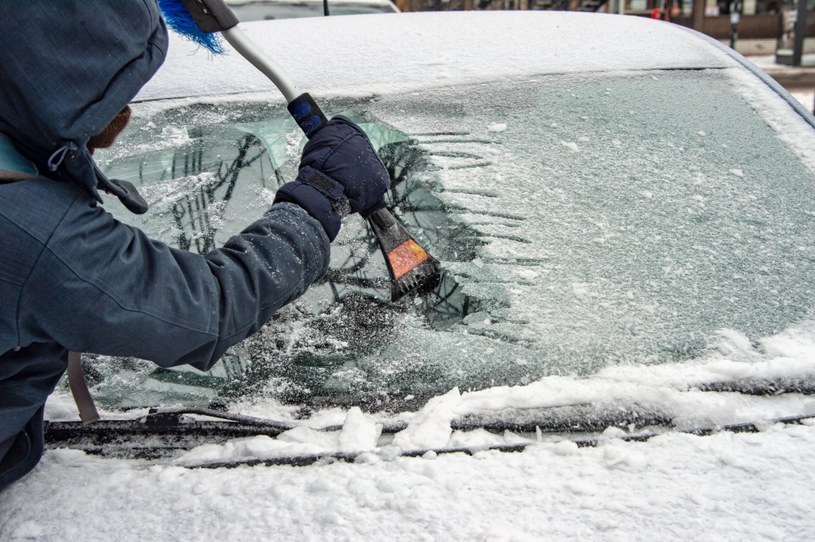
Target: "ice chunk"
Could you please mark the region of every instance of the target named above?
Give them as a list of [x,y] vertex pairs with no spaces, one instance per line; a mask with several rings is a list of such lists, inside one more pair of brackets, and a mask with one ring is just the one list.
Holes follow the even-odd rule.
[[461,400],[461,395],[457,387],[446,394],[433,398],[408,423],[408,427],[395,435],[392,443],[404,450],[423,448],[437,448],[446,446],[452,433],[451,424],[455,411]]
[[377,425],[374,421],[366,416],[359,407],[352,407],[348,412],[339,439],[339,445],[340,451],[347,452],[371,451],[376,447],[377,441],[381,431],[381,425]]

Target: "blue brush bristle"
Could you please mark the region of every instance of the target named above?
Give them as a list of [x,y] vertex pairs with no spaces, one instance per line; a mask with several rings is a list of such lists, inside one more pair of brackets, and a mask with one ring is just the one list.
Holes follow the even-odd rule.
[[168,27],[179,34],[210,50],[214,54],[223,54],[224,51],[220,37],[217,33],[207,33],[202,31],[196,24],[192,17],[183,4],[181,0],[158,0],[158,4]]

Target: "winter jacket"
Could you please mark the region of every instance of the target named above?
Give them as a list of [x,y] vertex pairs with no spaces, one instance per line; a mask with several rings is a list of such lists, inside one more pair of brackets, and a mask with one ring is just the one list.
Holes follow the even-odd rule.
[[327,270],[330,243],[321,225],[295,204],[279,203],[221,248],[204,255],[177,250],[152,240],[139,230],[118,222],[99,205],[98,189],[108,187],[85,145],[127,104],[162,63],[167,45],[166,29],[154,0],[28,0],[24,2],[0,0],[5,24],[0,36],[0,131],[10,138],[23,161],[28,160],[40,173],[18,181],[0,181],[0,437],[0,489],[30,471],[42,455],[42,406],[65,369],[67,350],[144,358],[165,366],[188,364],[207,370],[228,348],[259,329],[280,308],[300,295]]

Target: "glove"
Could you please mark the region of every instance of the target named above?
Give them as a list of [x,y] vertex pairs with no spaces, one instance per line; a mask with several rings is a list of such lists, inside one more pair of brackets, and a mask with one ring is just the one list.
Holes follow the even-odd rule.
[[344,116],[338,116],[333,118],[312,137],[305,146],[301,160],[299,173],[295,181],[283,185],[276,194],[275,202],[288,202],[297,204],[322,224],[330,240],[334,240],[339,231],[342,218],[350,213],[360,213],[366,218],[376,211],[385,207],[383,196],[390,186],[390,176],[363,130]]

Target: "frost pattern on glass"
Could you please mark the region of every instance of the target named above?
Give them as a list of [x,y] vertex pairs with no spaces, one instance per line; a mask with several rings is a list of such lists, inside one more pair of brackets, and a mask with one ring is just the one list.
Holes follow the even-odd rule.
[[[675,362],[699,357],[722,329],[737,330],[755,341],[811,317],[815,286],[815,178],[738,90],[725,69],[582,76],[554,76],[391,96],[372,101],[327,103],[328,111],[366,111],[355,117],[368,130],[401,187],[389,196],[394,211],[443,263],[449,278],[432,299],[395,307],[383,303],[384,265],[362,220],[349,219],[334,249],[329,277],[257,335],[234,350],[210,376],[206,399],[265,394],[292,401],[387,404],[395,399],[503,384],[524,384],[548,374],[584,375],[614,364]],[[302,141],[282,109],[248,104],[190,107],[143,120],[122,150],[104,156],[110,175],[143,177],[142,190],[157,205],[142,227],[165,241],[198,251],[218,244],[264,210],[279,183],[293,177]],[[186,124],[187,140],[161,124]]]

